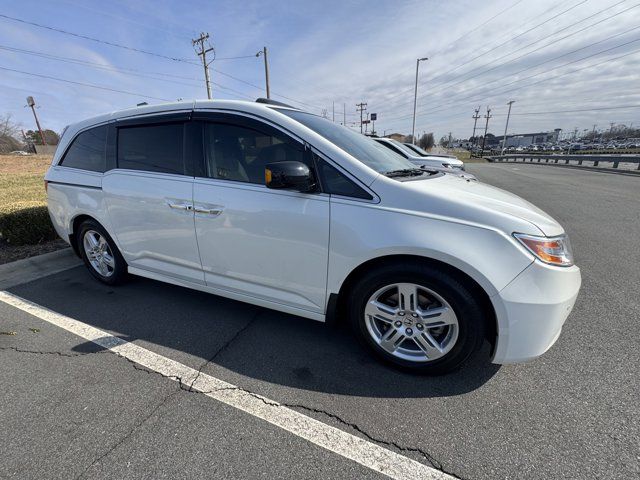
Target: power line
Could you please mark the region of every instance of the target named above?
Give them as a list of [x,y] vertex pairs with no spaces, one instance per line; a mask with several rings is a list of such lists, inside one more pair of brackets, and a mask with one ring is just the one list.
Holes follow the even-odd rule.
[[[543,115],[552,114],[575,113],[597,111],[615,110],[622,109],[631,109],[640,108],[640,105],[627,105],[625,106],[601,107],[580,109],[564,110],[552,111],[548,111],[540,112],[542,111],[532,112],[512,113],[511,116],[520,116]],[[507,114],[493,114],[499,116],[503,116]]]
[[590,0],[581,0],[581,1],[565,10],[542,22],[517,35],[498,45],[487,51],[482,53],[463,63],[453,68],[439,74],[427,80],[432,81],[442,77],[447,74],[452,72],[463,66],[468,64],[477,59],[497,49],[530,32],[544,25],[558,17],[563,15],[568,12]]
[[62,82],[72,84],[98,89],[135,96],[157,100],[168,102],[173,101],[168,99],[150,96],[144,94],[115,89],[108,87],[102,86],[81,82],[64,79],[47,75],[40,74],[13,69],[0,66],[0,70],[3,70],[18,73],[33,76]]
[[197,78],[180,76],[157,72],[148,72],[135,69],[114,66],[106,64],[91,62],[80,59],[58,56],[30,50],[22,49],[0,45],[0,50],[5,50],[9,52],[29,55],[65,63],[78,65],[105,71],[110,71],[127,75],[158,80],[182,85],[193,86],[198,86],[194,83],[189,83],[157,77],[158,76],[165,76],[175,78],[180,78],[188,80],[199,81]]
[[[455,67],[430,78],[427,78],[426,81],[432,81],[442,77],[447,74],[452,72],[465,65],[495,50],[530,32],[569,11],[583,3],[590,0],[584,0],[562,12],[522,32],[500,44],[495,46],[484,52]],[[387,99],[406,94],[410,90],[407,89],[387,97]],[[544,15],[547,13],[556,9],[557,5],[546,10],[539,15]],[[408,103],[404,102],[403,105]]]
[[[543,74],[548,73],[571,64],[579,62],[607,52],[636,42],[640,41],[640,38],[638,38],[615,46],[557,66],[507,83],[499,86],[496,88],[502,88]],[[640,50],[636,50],[627,54],[600,62],[592,65],[588,65],[575,70],[551,77],[526,85],[521,86],[501,92],[502,95],[525,87],[534,85],[562,76],[580,71],[595,66],[622,58],[635,53]],[[451,104],[451,102],[445,102],[445,103],[430,107],[430,112],[420,112],[419,117],[429,113],[435,113],[433,109]],[[476,96],[476,101],[483,100],[477,98],[481,93],[473,93],[455,101],[456,103]],[[392,119],[398,120],[403,119],[408,119],[411,115],[403,115]]]
[[77,33],[33,22],[28,21],[14,17],[9,16],[4,14],[0,14],[0,17],[3,18],[21,23],[56,32],[95,42],[135,52],[178,62],[188,63],[193,65],[197,65],[199,64],[186,59],[173,57],[153,52],[132,47],[109,41],[100,39]]
[[[598,21],[561,38],[549,42],[531,51],[492,67],[477,74],[453,83],[448,83],[441,86],[440,91],[444,88],[450,88],[485,74],[503,66],[532,54],[551,45],[555,45],[559,42],[575,35],[598,24],[608,20],[639,6],[640,6],[640,3],[629,8]],[[531,46],[545,39],[580,23],[587,19],[614,7],[612,6],[586,18],[574,23],[567,27],[560,29],[546,37],[530,43],[511,52],[495,59],[490,62],[491,63],[506,57]],[[475,68],[472,72],[479,68]]]
[[[532,54],[551,45],[555,45],[559,42],[596,25],[615,17],[629,10],[640,6],[640,4],[635,5],[589,25],[566,36],[548,43],[531,51],[471,76],[457,81],[452,81],[443,83],[437,88],[430,90],[430,95],[434,94],[476,78],[496,69]],[[578,24],[618,5],[623,2],[618,3],[608,7],[578,21],[573,23],[568,26],[556,31],[551,34],[508,53],[489,62],[489,64],[529,47]],[[517,72],[520,73],[534,68],[537,66],[531,66]],[[411,102],[405,102],[395,105],[396,107],[409,104]],[[470,73],[483,67],[477,67],[466,74]],[[498,80],[494,80],[487,83],[492,83]]]

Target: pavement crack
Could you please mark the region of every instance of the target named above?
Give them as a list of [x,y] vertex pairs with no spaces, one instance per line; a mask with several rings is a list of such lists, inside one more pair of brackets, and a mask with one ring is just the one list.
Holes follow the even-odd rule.
[[17,348],[19,347],[0,347],[0,350],[9,350],[14,351],[19,353],[23,353],[43,355],[55,355],[63,357],[76,357],[90,355],[98,354],[107,352],[110,350],[100,350],[93,352],[70,352],[48,351],[32,350]]
[[143,425],[161,408],[164,406],[169,399],[180,392],[180,390],[174,391],[165,396],[151,411],[138,422],[121,438],[105,452],[97,458],[84,470],[74,479],[78,480],[86,475],[86,473],[93,467],[102,461],[107,456],[114,451],[128,439]]
[[204,368],[210,363],[212,362],[233,343],[254,323],[262,312],[259,308],[249,321],[240,329],[226,342],[209,358],[197,369],[197,374],[194,379],[188,387],[188,391],[193,392],[193,384],[194,386],[202,373]]
[[326,416],[351,429],[359,433],[371,442],[388,447],[390,447],[400,452],[417,454],[424,458],[432,467],[458,480],[463,478],[445,469],[442,463],[435,459],[433,455],[421,448],[416,447],[404,446],[396,442],[387,440],[373,436],[357,424],[345,420],[339,416],[331,412],[321,409],[306,406],[306,405],[291,403],[281,403],[270,400],[260,395],[238,386],[231,386],[229,387],[224,387],[207,392],[199,392],[204,394],[208,394],[226,391],[239,391],[251,396],[261,401],[266,405],[278,408],[286,408],[302,410]]

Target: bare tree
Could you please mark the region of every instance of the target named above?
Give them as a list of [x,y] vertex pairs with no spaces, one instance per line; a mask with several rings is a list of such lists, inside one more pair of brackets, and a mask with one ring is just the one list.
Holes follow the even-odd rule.
[[419,139],[418,143],[420,147],[426,150],[431,149],[435,144],[434,136],[433,133],[426,133],[422,135],[423,136]]
[[12,151],[20,149],[22,147],[22,143],[19,139],[20,128],[18,124],[12,120],[12,115],[8,113],[0,116],[0,153],[8,153]]

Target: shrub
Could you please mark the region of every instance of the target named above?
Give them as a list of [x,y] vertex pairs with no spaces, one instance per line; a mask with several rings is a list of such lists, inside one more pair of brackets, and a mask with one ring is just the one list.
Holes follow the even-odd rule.
[[56,238],[56,233],[50,219],[46,205],[41,202],[27,201],[10,203],[0,206],[0,238],[12,245],[30,245],[42,243]]

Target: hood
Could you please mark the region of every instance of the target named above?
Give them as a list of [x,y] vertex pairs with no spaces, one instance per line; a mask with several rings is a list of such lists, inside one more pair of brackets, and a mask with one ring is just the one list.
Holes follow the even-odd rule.
[[564,230],[560,224],[548,214],[529,202],[509,192],[487,184],[475,181],[469,181],[453,175],[443,175],[436,178],[414,181],[410,181],[399,183],[405,188],[419,194],[418,203],[425,212],[433,213],[498,228],[508,234],[516,232],[538,235],[543,234],[549,237],[563,234]]

